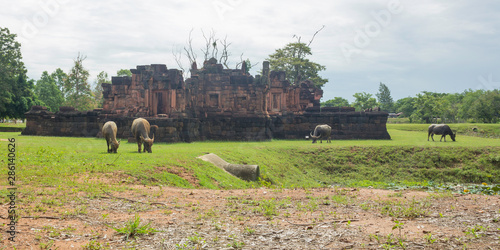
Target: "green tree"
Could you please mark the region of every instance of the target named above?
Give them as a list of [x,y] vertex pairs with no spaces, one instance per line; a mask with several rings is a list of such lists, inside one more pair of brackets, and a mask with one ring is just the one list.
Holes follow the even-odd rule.
[[390,90],[389,89],[386,85],[381,82],[380,83],[379,87],[379,91],[376,95],[380,104],[381,110],[388,112],[394,111],[393,110],[394,102],[391,96]]
[[447,94],[440,93],[436,93],[424,91],[424,92],[417,94],[417,96],[414,103],[415,111],[412,116],[412,121],[422,121],[426,123],[437,122],[437,118],[444,120],[444,116],[445,112],[449,106],[449,102],[444,98]]
[[67,95],[65,85],[66,80],[68,76],[62,69],[58,68],[50,75],[55,82],[60,91],[61,92],[64,99]]
[[79,54],[74,61],[74,65],[67,77],[65,83],[65,92],[67,93],[65,105],[67,106],[71,106],[81,111],[88,110],[93,108],[93,99],[91,90],[88,81],[89,73],[83,66],[83,62],[86,58]]
[[35,91],[36,95],[38,96],[39,100],[43,102],[48,109],[53,112],[57,112],[60,106],[62,106],[64,102],[64,98],[62,92],[58,87],[56,81],[51,74],[50,76],[47,71],[44,71],[40,79],[36,82]]
[[38,100],[34,92],[34,80],[27,80],[26,75],[22,74],[18,76],[17,80],[11,87],[13,93],[15,93],[12,97],[11,102],[7,105],[7,109],[6,116],[11,118],[20,119],[25,119],[25,113],[30,110],[33,105],[43,105],[43,103]]
[[444,119],[448,122],[457,122],[458,120],[458,114],[459,110],[462,105],[463,94],[458,93],[450,94],[447,94],[443,97],[447,106],[444,111],[443,116]]
[[292,83],[297,83],[303,80],[310,79],[317,87],[321,88],[328,80],[320,77],[318,72],[326,69],[326,67],[317,63],[312,62],[305,57],[312,55],[311,49],[308,44],[302,43],[299,38],[298,42],[288,44],[283,48],[278,49],[266,59],[270,62],[270,70],[285,71],[287,79]]
[[341,97],[336,97],[333,99],[331,99],[321,103],[321,106],[326,107],[348,107],[349,105],[349,104],[348,100]]
[[28,80],[26,75],[19,75],[14,85],[12,85],[12,92],[15,93],[12,97],[12,102],[7,105],[7,117],[19,119],[23,119],[25,118],[24,114],[30,110],[32,105],[43,105],[44,103],[38,100],[34,92],[35,84],[34,80]]
[[127,76],[131,77],[132,75],[131,71],[128,69],[121,69],[117,71],[117,75],[118,77]]
[[356,93],[352,96],[356,99],[355,100],[352,104],[353,107],[358,111],[362,111],[369,108],[372,108],[378,105],[378,104],[375,98],[372,97],[372,94],[371,94],[363,92],[361,93]]
[[237,69],[241,68],[243,63],[245,63],[246,66],[245,71],[246,74],[250,74],[250,70],[257,64],[252,64],[249,58],[245,59],[247,60],[242,60],[241,62],[236,64],[236,69]]
[[94,99],[95,107],[100,108],[104,107],[103,106],[103,91],[102,84],[105,83],[111,83],[107,73],[103,71],[98,74],[96,79],[94,88],[92,90],[92,95]]
[[479,122],[490,123],[495,123],[499,121],[500,117],[500,93],[497,89],[492,91],[486,91],[475,100],[470,108],[472,112],[472,118]]
[[26,70],[22,61],[21,44],[16,41],[16,34],[11,34],[8,28],[0,28],[0,89],[3,91],[0,91],[0,117],[3,118],[8,117],[8,105],[12,103],[13,99],[16,95],[12,86],[16,85],[20,77],[26,75]]
[[24,118],[25,112],[29,111],[32,105],[37,105],[42,104],[37,99],[34,93],[34,80],[28,80],[26,74],[27,72],[22,61],[21,44],[15,40],[17,34],[11,34],[8,28],[0,28],[0,103],[0,118]]
[[397,113],[402,112],[402,115],[399,117],[411,117],[415,110],[414,101],[415,103],[415,98],[413,97],[405,97],[407,98],[398,99],[394,105],[394,108]]
[[458,117],[466,121],[470,119],[475,119],[476,115],[474,114],[474,110],[470,108],[474,105],[475,101],[479,99],[481,95],[483,95],[485,91],[483,90],[478,90],[474,91],[470,89],[465,91],[462,94],[461,104],[459,108],[458,109]]

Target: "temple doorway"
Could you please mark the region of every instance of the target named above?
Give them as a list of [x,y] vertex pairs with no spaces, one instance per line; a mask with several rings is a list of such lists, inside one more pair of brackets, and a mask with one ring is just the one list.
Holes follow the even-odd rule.
[[168,114],[169,110],[168,109],[168,102],[167,97],[168,99],[168,94],[164,91],[158,91],[153,93],[153,115],[164,114]]

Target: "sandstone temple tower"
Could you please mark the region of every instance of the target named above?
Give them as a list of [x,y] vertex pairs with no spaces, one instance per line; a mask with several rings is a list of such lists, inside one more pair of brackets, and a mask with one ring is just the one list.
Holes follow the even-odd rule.
[[133,77],[112,77],[112,84],[103,84],[103,94],[104,100],[103,111],[131,117],[168,117],[172,118],[187,117],[205,117],[217,115],[243,117],[281,115],[285,113],[301,114],[309,107],[319,106],[319,101],[322,96],[322,90],[315,87],[311,81],[304,81],[296,85],[292,84],[286,80],[284,72],[269,72],[269,62],[263,62],[263,76],[254,77],[246,73],[246,66],[244,62],[241,69],[223,69],[222,64],[218,64],[215,58],[204,62],[202,69],[197,69],[196,62],[192,65],[190,78],[184,81],[182,77],[182,72],[175,69],[168,69],[164,64],[157,64],[141,66],[131,70]]

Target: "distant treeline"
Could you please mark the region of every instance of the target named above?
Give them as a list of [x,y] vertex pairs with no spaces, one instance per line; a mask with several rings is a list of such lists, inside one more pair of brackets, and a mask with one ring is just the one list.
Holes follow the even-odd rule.
[[401,117],[408,117],[412,123],[428,123],[440,121],[441,122],[472,122],[495,123],[500,122],[500,92],[497,88],[496,90],[467,90],[461,93],[453,93],[455,94],[443,93],[423,92],[414,97],[407,97],[396,101],[394,105],[394,113],[402,112]]
[[361,93],[357,93],[353,96],[357,99],[353,103],[349,103],[346,99],[338,97],[320,104],[323,106],[349,106],[354,107],[358,110],[379,106],[384,111],[400,114],[399,117],[409,118],[411,123],[462,122],[471,122],[496,123],[500,122],[500,92],[498,89],[492,90],[467,90],[461,93],[437,93],[424,91],[418,94],[414,97],[408,97],[400,99],[393,103],[390,93],[387,89],[377,94],[378,100],[373,98],[371,94]]

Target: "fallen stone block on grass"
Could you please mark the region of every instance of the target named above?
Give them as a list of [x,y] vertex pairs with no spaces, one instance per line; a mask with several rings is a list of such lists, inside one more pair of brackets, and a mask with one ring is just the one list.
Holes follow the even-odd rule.
[[224,170],[232,175],[244,180],[251,181],[255,181],[259,178],[260,172],[259,165],[232,164],[227,162],[215,154],[210,153],[205,155],[197,157],[198,158],[211,163],[220,168]]

